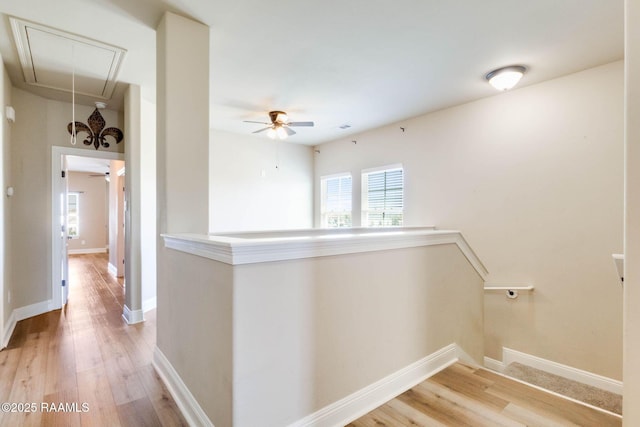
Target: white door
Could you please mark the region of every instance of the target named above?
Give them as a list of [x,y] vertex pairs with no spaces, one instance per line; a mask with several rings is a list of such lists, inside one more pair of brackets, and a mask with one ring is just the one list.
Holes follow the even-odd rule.
[[62,293],[61,291],[63,307],[67,303],[69,292],[69,278],[68,255],[68,239],[70,238],[68,234],[68,211],[69,207],[68,200],[68,176],[66,155],[61,156],[62,184],[60,187],[61,228],[60,245],[61,279]]

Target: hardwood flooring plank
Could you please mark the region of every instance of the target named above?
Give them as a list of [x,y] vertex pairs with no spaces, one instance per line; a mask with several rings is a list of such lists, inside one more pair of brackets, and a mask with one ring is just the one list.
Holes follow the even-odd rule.
[[84,403],[86,402],[89,406],[89,412],[81,414],[81,418],[83,426],[86,424],[100,426],[120,426],[118,414],[104,366],[99,366],[92,369],[83,371],[78,373],[78,393]]
[[412,407],[397,399],[393,399],[379,408],[397,420],[397,425],[408,426],[431,427],[445,427],[447,426],[426,414]]
[[45,388],[44,393],[47,395],[77,387],[74,343],[73,337],[63,335],[51,340],[50,338],[45,376]]
[[456,363],[348,425],[359,426],[381,426],[385,425],[422,427],[427,426],[471,426],[475,427],[488,426],[537,426],[541,427],[574,426],[596,427],[622,426],[620,418],[526,385],[483,369]]
[[81,412],[83,409],[80,402],[77,388],[73,388],[49,394],[44,396],[43,402],[47,408],[41,408],[42,416],[42,425],[49,427],[81,427]]
[[385,410],[385,405],[382,406],[367,414],[368,418],[377,426],[386,427],[394,427],[399,425],[399,422],[397,418],[389,414],[390,410]]
[[440,372],[429,379],[429,381],[439,384],[457,392],[469,398],[480,402],[498,412],[504,409],[510,403],[506,400],[486,392],[487,388],[494,384],[493,382],[473,374],[477,369],[470,370],[457,364],[455,364],[450,367]]
[[150,400],[146,396],[142,398],[122,405],[118,405],[118,411],[120,422],[123,427],[143,427],[147,426],[152,427],[160,426],[161,423]]
[[[426,391],[446,400],[472,414],[479,419],[483,419],[482,422],[492,426],[509,427],[526,427],[521,423],[504,416],[499,412],[480,401],[474,399],[459,393],[455,392],[448,388],[436,382],[430,381],[426,381],[413,388],[417,391]],[[504,407],[499,407],[500,412]]]
[[123,356],[122,357],[110,359],[105,362],[107,377],[110,384],[115,404],[119,405],[135,401],[147,397],[145,390],[139,377],[135,370],[132,366],[127,357]]
[[48,332],[38,332],[28,335],[19,360],[10,395],[8,399],[9,402],[40,402],[44,396],[45,378],[42,374],[46,369],[46,364],[49,344]]
[[87,370],[91,370],[102,365],[103,361],[98,342],[96,336],[96,332],[92,329],[83,329],[85,330],[76,331],[73,336],[76,366],[76,371],[79,373]]
[[503,411],[504,415],[532,427],[575,427],[578,425],[563,419],[551,419],[531,410],[512,403],[510,403]]
[[[122,318],[124,291],[122,279],[114,279],[107,271],[107,254],[75,255],[70,257],[70,299],[64,308],[18,322],[8,347],[0,352],[0,398],[2,402],[19,403],[34,402],[39,410],[31,413],[0,413],[0,427],[27,426],[102,426],[117,427],[121,425],[188,426],[166,387],[151,366],[153,350],[155,346],[155,317],[152,311],[143,324],[129,326]],[[88,412],[82,412],[84,403],[88,405]]]
[[22,348],[14,348],[12,349],[6,349],[0,352],[0,401],[7,402],[11,392],[16,375],[20,358],[22,354]]
[[163,427],[188,426],[185,420],[169,392],[152,365],[149,365],[139,368],[138,373],[146,392],[160,419]]
[[492,380],[496,383],[488,388],[487,392],[495,395],[523,407],[532,409],[537,413],[543,414],[553,420],[564,420],[578,425],[603,427],[621,425],[621,420],[608,414],[566,399],[560,399],[554,395],[488,371],[481,369],[475,374]]

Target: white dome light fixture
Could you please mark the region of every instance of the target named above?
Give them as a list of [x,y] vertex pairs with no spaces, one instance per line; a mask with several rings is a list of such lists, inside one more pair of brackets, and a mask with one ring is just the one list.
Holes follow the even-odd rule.
[[520,80],[523,76],[526,70],[525,66],[517,65],[513,65],[494,70],[485,75],[485,79],[495,88],[500,91],[505,91],[513,88]]

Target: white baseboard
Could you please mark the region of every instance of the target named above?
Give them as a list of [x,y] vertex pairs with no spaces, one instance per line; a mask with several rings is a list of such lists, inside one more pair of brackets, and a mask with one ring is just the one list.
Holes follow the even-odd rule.
[[109,261],[108,266],[108,272],[115,277],[117,277],[117,267],[112,264]]
[[15,309],[11,314],[4,329],[3,334],[1,346],[2,350],[7,347],[12,335],[17,323],[15,315]]
[[158,347],[155,347],[152,364],[173,398],[189,426],[196,427],[215,427],[212,423],[173,367],[166,357]]
[[484,356],[484,365],[486,368],[496,372],[503,373],[504,371],[505,366],[503,362]]
[[107,252],[106,248],[83,248],[79,249],[70,249],[67,251],[69,255],[84,254],[105,253]]
[[288,427],[296,427],[311,426],[318,427],[342,425],[346,425],[391,399],[407,390],[457,361],[464,354],[456,344],[451,344],[408,366],[344,398],[331,404],[308,416],[293,423]]
[[484,361],[485,367],[502,373],[509,364],[516,362],[528,366],[575,381],[602,389],[611,392],[622,395],[623,391],[623,383],[620,381],[548,360],[535,356],[504,347],[503,350],[503,361],[501,362],[485,357]]
[[144,321],[143,309],[135,310],[130,310],[125,304],[123,307],[123,313],[122,315],[125,320],[128,324],[134,324],[139,323]]
[[153,297],[143,301],[142,305],[142,309],[143,313],[145,313],[156,308],[157,306],[157,297]]
[[14,309],[11,314],[4,329],[2,339],[1,348],[6,348],[15,329],[17,322],[25,319],[49,312],[54,309],[52,300],[45,301]]

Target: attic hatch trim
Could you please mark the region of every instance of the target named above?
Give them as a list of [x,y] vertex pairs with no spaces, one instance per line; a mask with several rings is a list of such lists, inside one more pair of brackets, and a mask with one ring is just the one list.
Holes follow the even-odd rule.
[[[15,44],[23,72],[24,79],[27,84],[71,93],[71,89],[44,83],[38,81],[33,61],[32,48],[28,33],[29,29],[36,30],[46,34],[63,38],[75,43],[80,43],[86,47],[99,49],[103,52],[107,51],[112,57],[107,71],[103,73],[106,77],[101,91],[85,91],[76,89],[76,94],[79,94],[102,99],[111,99],[116,86],[118,75],[127,50],[119,47],[43,25],[13,17],[9,17]],[[69,73],[71,73],[71,64],[69,64]]]

